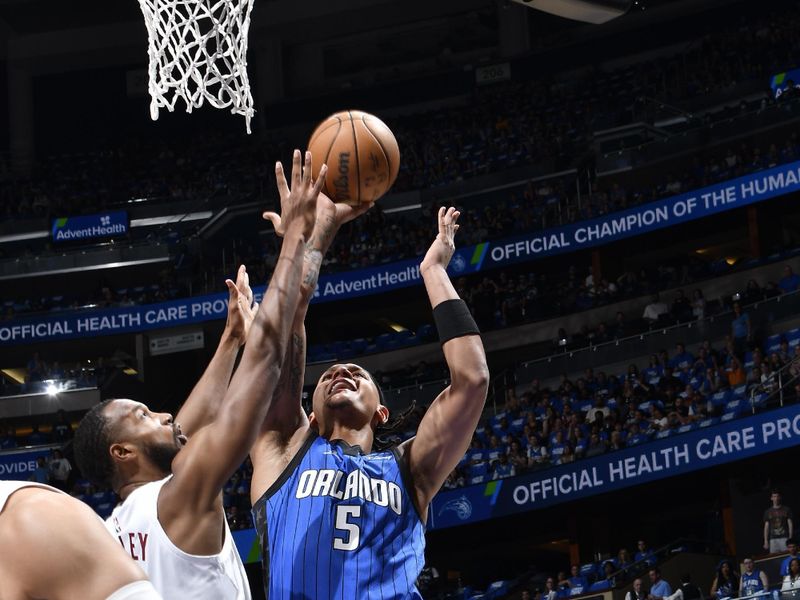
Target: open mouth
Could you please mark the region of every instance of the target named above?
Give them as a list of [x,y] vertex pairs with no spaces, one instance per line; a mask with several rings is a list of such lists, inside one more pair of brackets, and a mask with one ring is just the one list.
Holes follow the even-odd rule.
[[351,391],[356,391],[356,387],[355,383],[351,380],[343,378],[335,380],[329,389],[329,395],[331,396],[342,391],[348,390]]

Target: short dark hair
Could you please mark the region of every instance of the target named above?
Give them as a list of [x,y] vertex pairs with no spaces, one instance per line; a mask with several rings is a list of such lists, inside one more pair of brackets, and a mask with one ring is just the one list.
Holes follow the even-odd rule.
[[83,476],[96,485],[110,489],[114,468],[109,451],[111,443],[111,422],[104,414],[105,409],[113,400],[106,400],[91,408],[79,423],[74,436],[73,446],[75,461]]

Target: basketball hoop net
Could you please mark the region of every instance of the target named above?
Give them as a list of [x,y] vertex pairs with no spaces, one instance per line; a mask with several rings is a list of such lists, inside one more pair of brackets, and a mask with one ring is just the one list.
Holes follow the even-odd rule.
[[153,120],[157,120],[160,107],[173,112],[178,97],[185,101],[187,113],[202,106],[205,101],[217,108],[231,107],[231,113],[245,116],[247,132],[251,133],[250,122],[254,112],[246,65],[246,58],[249,24],[254,0],[138,0],[148,32],[150,113]]

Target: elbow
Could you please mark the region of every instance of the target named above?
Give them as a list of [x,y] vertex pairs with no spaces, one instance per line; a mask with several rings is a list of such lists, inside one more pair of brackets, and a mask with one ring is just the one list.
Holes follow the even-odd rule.
[[489,389],[490,377],[488,366],[484,362],[480,364],[462,372],[453,375],[453,385],[461,388],[467,391],[471,397],[480,397],[482,401],[485,401]]

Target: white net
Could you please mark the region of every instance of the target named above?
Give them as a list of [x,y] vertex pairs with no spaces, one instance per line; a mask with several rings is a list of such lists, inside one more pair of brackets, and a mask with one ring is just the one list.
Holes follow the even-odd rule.
[[150,113],[153,120],[157,120],[160,107],[173,112],[178,98],[185,100],[187,113],[206,102],[217,108],[231,108],[231,112],[245,117],[248,134],[254,112],[247,71],[246,55],[250,17],[254,0],[138,0],[148,31]]

